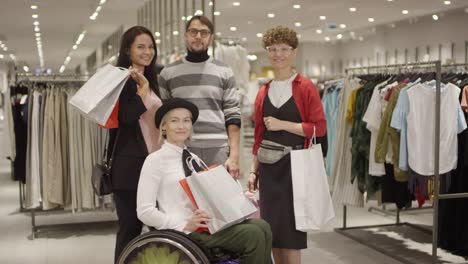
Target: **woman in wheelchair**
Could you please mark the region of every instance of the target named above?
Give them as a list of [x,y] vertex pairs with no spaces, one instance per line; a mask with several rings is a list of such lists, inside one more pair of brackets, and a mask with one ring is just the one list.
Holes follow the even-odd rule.
[[240,263],[253,264],[263,264],[271,263],[271,254],[272,236],[269,224],[260,219],[249,219],[213,234],[208,233],[206,222],[210,222],[210,216],[202,210],[195,208],[179,183],[180,180],[185,178],[188,173],[184,167],[183,155],[193,155],[194,159],[199,159],[193,154],[189,153],[185,146],[185,142],[190,139],[192,132],[192,126],[198,117],[198,109],[194,104],[182,99],[168,99],[157,111],[155,117],[156,127],[161,130],[161,135],[165,140],[160,150],[149,155],[146,159],[142,169],[138,186],[137,199],[137,216],[145,224],[158,230],[175,230],[183,233],[206,249],[218,248],[228,252],[234,253],[239,257]]

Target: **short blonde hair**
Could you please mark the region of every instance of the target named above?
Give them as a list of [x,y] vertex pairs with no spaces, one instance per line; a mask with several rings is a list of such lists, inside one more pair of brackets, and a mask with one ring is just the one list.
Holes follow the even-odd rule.
[[[163,131],[163,126],[168,122],[169,116],[169,115],[174,109],[171,110],[165,114],[161,120],[160,127],[160,131],[158,141],[160,143],[162,143],[167,137],[165,133],[165,131]],[[190,134],[187,140],[185,140],[189,142],[192,140],[193,132],[193,123],[192,125],[192,130],[191,128]],[[193,118],[192,115],[191,118]],[[178,108],[174,108],[176,109]]]
[[286,43],[294,49],[296,49],[298,45],[298,42],[297,33],[293,30],[287,27],[280,26],[276,26],[276,27],[268,29],[264,35],[263,34],[262,43],[263,48],[265,48],[274,44]]

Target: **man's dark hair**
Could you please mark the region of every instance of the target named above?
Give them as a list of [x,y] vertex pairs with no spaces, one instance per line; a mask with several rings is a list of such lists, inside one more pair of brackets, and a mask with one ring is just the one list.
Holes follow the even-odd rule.
[[187,23],[186,26],[186,30],[187,32],[189,28],[193,20],[199,20],[202,24],[207,26],[212,34],[214,34],[214,26],[210,19],[205,16],[195,15],[197,16],[193,16]]

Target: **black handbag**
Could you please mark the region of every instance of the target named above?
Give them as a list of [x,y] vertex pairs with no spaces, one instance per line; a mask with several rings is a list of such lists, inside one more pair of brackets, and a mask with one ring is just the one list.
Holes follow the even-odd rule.
[[116,138],[114,142],[111,155],[108,162],[106,158],[108,144],[107,140],[109,132],[106,136],[106,146],[103,155],[102,160],[102,164],[95,164],[92,173],[92,186],[94,191],[96,195],[101,196],[107,195],[112,193],[112,174],[111,176],[112,161],[117,141],[119,134],[118,130]]

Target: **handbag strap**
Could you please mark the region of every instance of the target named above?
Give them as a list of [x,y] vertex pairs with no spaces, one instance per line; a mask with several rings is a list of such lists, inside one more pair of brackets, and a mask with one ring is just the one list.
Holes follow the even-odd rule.
[[107,134],[106,132],[106,137],[105,142],[106,140],[106,146],[103,155],[102,159],[104,164],[107,164],[108,167],[111,168],[114,155],[117,143],[120,133],[120,129],[117,129],[117,134],[113,144],[111,155],[108,162],[106,160],[107,153],[109,141],[110,141],[110,136],[109,138],[110,131],[108,130]]

